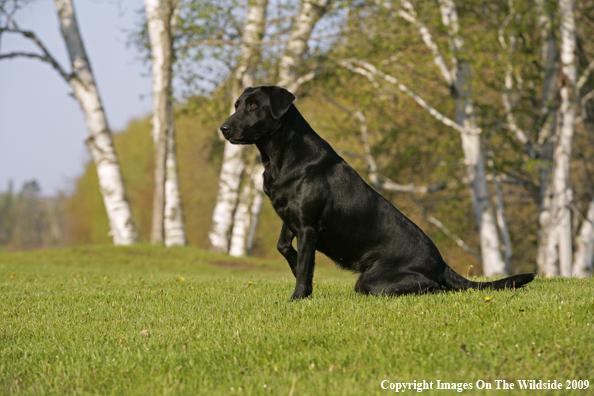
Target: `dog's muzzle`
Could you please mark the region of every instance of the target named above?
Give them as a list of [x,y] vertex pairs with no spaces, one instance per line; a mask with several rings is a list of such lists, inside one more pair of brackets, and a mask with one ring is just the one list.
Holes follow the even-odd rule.
[[229,139],[230,133],[230,125],[226,123],[225,123],[221,125],[220,129],[223,135],[226,139]]

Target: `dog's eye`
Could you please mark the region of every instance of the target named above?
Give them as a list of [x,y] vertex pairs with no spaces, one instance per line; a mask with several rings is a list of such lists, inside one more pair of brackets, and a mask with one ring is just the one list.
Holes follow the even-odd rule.
[[236,110],[238,106],[238,102],[235,102],[234,106],[235,108]]
[[249,108],[252,109],[254,109],[258,107],[256,104],[252,103],[250,105],[249,103]]

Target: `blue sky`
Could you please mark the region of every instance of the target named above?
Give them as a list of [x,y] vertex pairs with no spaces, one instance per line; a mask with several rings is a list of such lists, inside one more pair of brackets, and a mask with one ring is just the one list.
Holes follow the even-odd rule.
[[[15,191],[19,191],[24,182],[35,179],[40,183],[43,195],[50,195],[60,190],[68,191],[72,189],[75,179],[83,170],[90,157],[84,142],[88,134],[79,105],[70,95],[71,90],[67,84],[50,65],[34,59],[0,60],[0,191],[6,191],[9,179],[13,181]],[[74,0],[80,29],[104,105],[109,123],[114,132],[123,129],[131,119],[149,115],[151,107],[151,83],[149,66],[141,63],[137,49],[125,46],[129,32],[137,26],[139,19],[138,11],[143,9],[143,0]],[[18,14],[15,19],[22,29],[34,30],[67,71],[69,67],[66,49],[61,36],[53,0],[35,0]],[[5,34],[1,42],[2,54],[18,50],[34,50],[33,46],[18,37]]]

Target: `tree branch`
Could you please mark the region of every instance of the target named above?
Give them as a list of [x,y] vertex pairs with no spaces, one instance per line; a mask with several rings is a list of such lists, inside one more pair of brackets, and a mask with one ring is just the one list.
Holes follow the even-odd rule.
[[431,52],[433,56],[434,63],[439,69],[443,78],[450,87],[453,83],[452,75],[448,69],[444,59],[434,39],[425,24],[424,24],[417,19],[417,15],[411,2],[407,0],[401,0],[402,7],[397,13],[400,17],[409,22],[417,28],[426,46]]
[[586,111],[584,109],[586,102],[591,99],[594,98],[594,90],[592,90],[581,98],[580,102],[580,106],[581,112],[580,117],[577,118],[575,122],[576,126],[582,122],[586,119],[587,115]]
[[576,86],[575,91],[579,92],[583,86],[585,84],[591,73],[594,69],[594,58],[589,64],[580,77],[576,84]]
[[513,8],[498,30],[498,37],[502,47],[508,51],[508,57],[504,80],[504,90],[502,94],[502,100],[505,111],[505,116],[507,127],[515,134],[517,139],[523,144],[531,158],[535,158],[536,153],[526,134],[518,125],[515,117],[513,113],[513,109],[517,103],[517,98],[512,104],[511,93],[513,86],[513,68],[511,59],[516,48],[516,37],[510,34],[508,37],[509,45],[507,45],[504,35],[504,28],[512,18],[515,13]]
[[437,219],[433,217],[428,215],[425,207],[419,199],[411,192],[408,192],[410,196],[415,203],[421,210],[424,218],[429,222],[434,225],[438,228],[447,236],[451,239],[460,247],[464,250],[472,255],[481,263],[481,256],[468,245],[459,237],[451,231],[442,223]]
[[316,90],[313,90],[330,103],[352,116],[356,117],[361,122],[361,127],[360,131],[364,147],[365,154],[361,155],[343,150],[338,151],[339,154],[346,155],[365,160],[368,165],[370,179],[373,184],[375,189],[379,190],[395,192],[409,192],[426,193],[438,191],[443,189],[447,186],[448,182],[441,182],[435,185],[423,186],[416,186],[412,184],[404,185],[397,183],[386,177],[378,174],[378,170],[377,165],[371,153],[367,131],[367,122],[366,118],[362,112],[353,110],[345,106],[333,99]]
[[[361,74],[371,80],[375,76],[379,77],[392,84],[397,86],[397,88],[416,101],[419,106],[425,110],[437,120],[463,134],[481,134],[481,128],[469,129],[457,123],[453,120],[444,115],[430,105],[421,97],[405,85],[400,83],[398,79],[382,72],[367,62],[358,60],[344,60],[340,61],[340,65],[355,73]],[[360,66],[360,67],[353,66],[356,64]]]
[[26,57],[38,59],[48,63],[69,83],[73,76],[65,71],[51,54],[34,32],[21,30],[17,28],[5,28],[0,30],[0,34],[5,31],[12,33],[17,33],[34,42],[38,48],[42,51],[43,55],[33,54],[35,53],[20,52],[16,52],[0,55],[0,59],[4,58],[6,59],[18,57]]
[[[176,51],[196,47],[204,45],[228,45],[239,46],[244,44],[243,40],[225,39],[210,39],[206,40],[202,40],[194,41],[173,48]],[[283,39],[281,40],[261,40],[251,41],[250,43],[254,45],[262,46],[271,45],[279,45],[286,44],[290,39]],[[321,41],[326,39],[339,37],[336,33],[326,35],[309,38],[308,41]]]
[[321,67],[311,71],[303,75],[298,78],[291,84],[287,87],[285,88],[291,92],[296,92],[299,87],[307,82],[312,80],[318,76],[322,71]]

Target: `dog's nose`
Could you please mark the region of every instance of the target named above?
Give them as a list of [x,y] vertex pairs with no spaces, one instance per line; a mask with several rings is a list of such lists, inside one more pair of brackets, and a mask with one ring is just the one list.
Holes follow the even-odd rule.
[[227,137],[230,131],[230,125],[226,123],[225,123],[221,125],[220,129],[224,136]]

